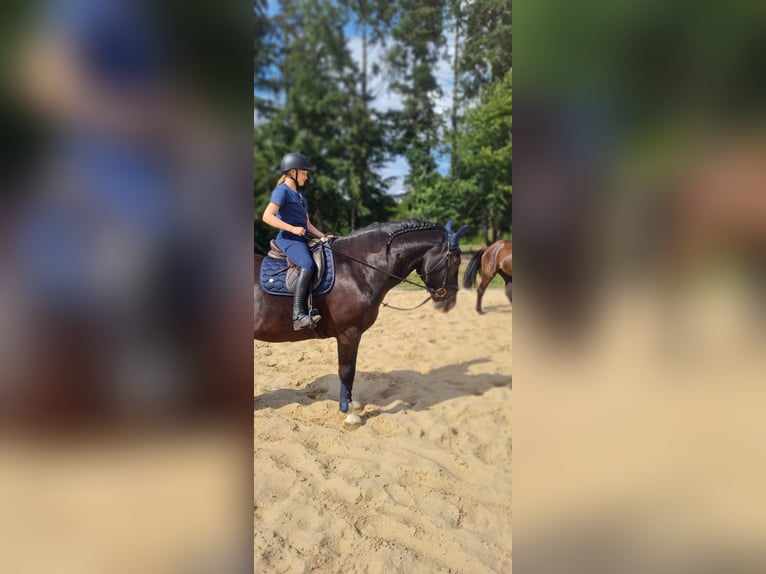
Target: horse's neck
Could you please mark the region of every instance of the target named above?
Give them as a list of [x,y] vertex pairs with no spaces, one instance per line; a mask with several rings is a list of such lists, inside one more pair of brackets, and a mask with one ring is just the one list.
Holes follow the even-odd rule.
[[396,238],[391,245],[387,257],[386,253],[387,235],[382,235],[380,239],[376,238],[363,248],[354,249],[353,242],[346,246],[345,241],[338,241],[336,244],[341,252],[345,252],[358,258],[366,263],[390,275],[376,285],[367,285],[374,289],[376,298],[382,299],[388,291],[397,285],[413,271],[434,243],[426,241],[404,241],[400,238]]
[[422,245],[411,245],[403,248],[398,246],[391,249],[389,260],[390,268],[392,273],[401,277],[405,277],[416,268],[418,264],[431,246]]
[[427,252],[434,247],[435,243],[438,239],[438,234],[430,241],[417,241],[411,240],[406,243],[402,242],[396,243],[391,248],[389,260],[391,267],[391,273],[397,277],[387,284],[386,292],[401,282],[401,279],[405,279],[422,261]]

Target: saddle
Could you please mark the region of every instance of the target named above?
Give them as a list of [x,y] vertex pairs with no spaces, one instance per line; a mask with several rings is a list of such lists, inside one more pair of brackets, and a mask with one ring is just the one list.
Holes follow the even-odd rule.
[[[260,280],[261,286],[268,294],[292,296],[299,271],[299,267],[287,257],[278,246],[275,240],[271,240],[270,249],[263,261],[261,268]],[[315,295],[321,295],[329,291],[334,283],[334,263],[331,249],[319,240],[310,240],[308,244],[316,269],[311,288],[311,292]]]

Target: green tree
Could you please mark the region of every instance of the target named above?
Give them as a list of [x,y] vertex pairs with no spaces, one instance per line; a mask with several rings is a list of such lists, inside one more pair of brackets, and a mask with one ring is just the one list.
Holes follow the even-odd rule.
[[256,234],[266,238],[274,233],[258,221],[277,179],[279,159],[287,151],[299,151],[310,157],[318,171],[309,186],[310,217],[319,228],[344,234],[355,226],[389,214],[393,201],[385,195],[385,188],[376,170],[384,161],[383,133],[367,104],[367,99],[359,88],[360,72],[350,53],[344,29],[352,15],[344,5],[316,0],[282,0],[280,13],[272,22],[278,30],[275,91],[274,100],[279,104],[255,128],[255,167],[254,171]]
[[267,14],[267,0],[255,0],[253,12],[253,61],[254,107],[255,113],[262,118],[274,111],[272,95],[276,92],[275,80],[270,73],[276,57],[275,32],[273,25]]
[[349,118],[350,130],[347,147],[350,168],[343,181],[343,191],[348,200],[350,230],[376,220],[387,219],[394,207],[393,199],[385,194],[385,185],[379,173],[389,155],[389,147],[386,142],[384,122],[382,116],[371,109],[370,79],[379,76],[380,68],[376,62],[370,65],[368,55],[369,49],[383,42],[392,17],[392,0],[346,0],[346,4],[356,24],[356,29],[360,35],[361,59],[358,80],[355,87],[356,98]]
[[391,90],[401,96],[403,108],[391,114],[395,131],[393,138],[395,152],[404,156],[409,164],[409,172],[405,179],[409,191],[404,204],[414,215],[418,214],[418,192],[420,188],[432,185],[438,175],[436,171],[437,165],[434,156],[440,145],[439,131],[442,121],[435,109],[435,99],[441,95],[441,89],[434,74],[445,41],[443,33],[444,13],[444,3],[440,0],[425,3],[414,0],[398,0],[398,16],[391,29],[393,45],[388,54],[388,62],[392,77]]
[[[393,157],[405,157],[409,167],[404,182],[407,190],[396,210],[396,216],[418,216],[439,221],[460,220],[484,231],[488,240],[510,230],[512,185],[511,3],[505,0],[313,0],[280,0],[280,13],[269,22],[271,32],[260,42],[262,73],[255,76],[269,105],[256,105],[254,180],[256,227],[278,175],[277,168],[282,153],[294,150],[306,153],[319,168],[309,196],[312,220],[321,228],[342,233],[374,221],[389,219],[393,211],[393,199],[386,192],[387,184],[380,175],[385,162]],[[452,73],[452,109],[442,113],[436,107],[443,90],[435,74],[447,61]],[[398,96],[401,106],[379,113],[372,104],[374,94],[383,91]],[[372,47],[386,48],[382,68],[369,57]],[[450,158],[449,174],[440,176],[437,166],[446,153]],[[359,63],[352,58],[348,43],[361,46]],[[260,233],[264,241],[274,233],[266,228]]]
[[485,237],[488,243],[495,241],[502,233],[511,231],[512,189],[512,72],[509,71],[502,80],[484,92],[480,104],[468,110],[459,133],[455,141],[456,153],[459,159],[455,166],[454,177],[464,183],[456,192],[455,202],[460,206],[460,211],[469,216],[473,224],[485,230]]
[[512,67],[512,0],[474,0],[462,4],[459,14],[465,39],[458,63],[461,87],[465,99],[470,100],[480,95],[484,89],[500,81]]

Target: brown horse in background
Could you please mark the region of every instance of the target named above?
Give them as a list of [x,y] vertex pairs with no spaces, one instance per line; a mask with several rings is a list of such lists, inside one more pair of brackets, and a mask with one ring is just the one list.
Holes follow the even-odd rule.
[[505,281],[505,288],[508,299],[512,303],[512,241],[504,240],[499,240],[487,247],[481,249],[474,254],[465,271],[463,279],[463,286],[467,289],[472,288],[476,282],[477,275],[480,269],[482,279],[478,287],[476,309],[479,314],[483,313],[481,306],[482,297],[491,280],[498,273]]

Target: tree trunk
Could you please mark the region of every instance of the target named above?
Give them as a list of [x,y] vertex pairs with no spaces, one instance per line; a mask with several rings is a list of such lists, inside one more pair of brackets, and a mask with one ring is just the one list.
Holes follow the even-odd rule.
[[486,245],[490,245],[496,241],[498,233],[494,225],[494,210],[490,208],[487,215],[486,224],[485,239]]
[[459,75],[458,66],[459,62],[460,40],[460,21],[461,17],[460,4],[460,0],[455,0],[455,37],[454,44],[453,67],[452,107],[451,114],[451,121],[452,139],[450,157],[450,173],[454,174],[456,159],[454,139],[457,133],[458,88]]
[[360,0],[359,8],[360,12],[359,16],[362,24],[362,41],[361,88],[362,101],[364,102],[365,108],[367,103],[367,25],[366,5],[365,0]]

